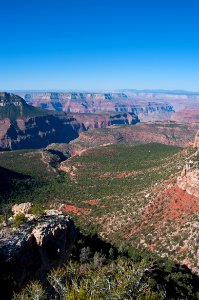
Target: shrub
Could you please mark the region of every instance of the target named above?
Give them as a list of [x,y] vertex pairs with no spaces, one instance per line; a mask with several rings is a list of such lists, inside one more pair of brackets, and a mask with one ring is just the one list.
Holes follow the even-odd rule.
[[27,287],[22,290],[19,294],[14,294],[14,296],[13,300],[33,300],[37,299],[38,300],[42,300],[46,299],[45,294],[45,292],[43,288],[39,282],[35,281],[27,285]]
[[43,207],[39,204],[38,203],[34,205],[33,205],[32,209],[31,207],[30,213],[38,217],[44,216],[45,215],[45,211]]
[[13,226],[17,228],[22,224],[26,222],[27,220],[27,219],[23,213],[20,213],[16,215],[13,222]]
[[0,217],[0,228],[3,226],[4,218],[1,214]]

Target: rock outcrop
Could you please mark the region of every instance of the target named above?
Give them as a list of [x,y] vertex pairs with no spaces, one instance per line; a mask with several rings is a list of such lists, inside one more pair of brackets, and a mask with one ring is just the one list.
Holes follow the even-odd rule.
[[[74,243],[76,238],[76,230],[73,221],[67,216],[60,212],[57,213],[49,211],[45,216],[29,221],[28,221],[16,229],[10,226],[3,227],[0,232],[0,294],[3,299],[10,299],[12,296],[12,292],[20,290],[29,280],[36,279],[40,279],[53,267],[60,265],[66,261]],[[17,211],[20,211],[19,206]]]
[[182,175],[178,177],[177,182],[179,188],[191,195],[199,198],[199,152],[197,151],[194,155],[190,157],[190,158],[186,164],[181,174]]
[[134,125],[140,122],[139,118],[138,117],[135,113],[123,113],[113,114],[108,113],[98,114],[88,113],[90,114],[77,114],[73,115],[79,123],[83,123],[83,126],[84,124],[86,130],[92,129],[95,128],[105,128],[112,125]]
[[[199,198],[199,149],[197,149],[195,153],[189,157],[181,174],[182,175],[178,177],[177,182],[178,187],[189,194],[198,198]],[[195,148],[199,148],[199,133],[198,131],[195,138],[194,147]]]
[[191,195],[196,197],[199,198],[199,169],[197,170],[188,170],[184,169],[182,174],[181,175],[178,179],[177,183],[178,183],[179,188]]
[[33,204],[31,202],[27,202],[25,203],[17,204],[12,207],[12,211],[14,215],[14,216],[20,213],[26,214],[25,215],[29,213]]
[[194,148],[198,148],[199,150],[199,131],[198,131],[195,138],[194,144]]

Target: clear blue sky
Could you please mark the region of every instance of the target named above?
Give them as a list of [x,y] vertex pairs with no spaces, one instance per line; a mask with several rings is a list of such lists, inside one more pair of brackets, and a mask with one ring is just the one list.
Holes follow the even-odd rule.
[[183,89],[195,91],[199,91],[199,0],[193,0],[71,0],[0,0],[0,7],[1,16],[0,21],[0,89],[109,89],[132,88],[142,89],[146,88]]

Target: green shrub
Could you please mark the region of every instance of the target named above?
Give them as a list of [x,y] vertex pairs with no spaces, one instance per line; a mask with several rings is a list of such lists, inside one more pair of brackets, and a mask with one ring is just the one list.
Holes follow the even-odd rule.
[[34,204],[30,211],[30,213],[38,217],[44,216],[45,215],[45,211],[43,207],[38,203]]
[[19,226],[27,221],[27,219],[23,213],[20,213],[16,215],[13,221],[13,226],[16,228],[20,227]]
[[3,225],[3,223],[5,219],[4,218],[1,214],[0,217],[0,229]]
[[0,215],[0,224],[4,222],[4,218],[3,215]]
[[14,294],[14,296],[13,300],[33,300],[37,299],[38,300],[42,300],[46,299],[44,290],[40,283],[36,281],[34,281],[27,285],[27,287],[22,290],[19,294]]

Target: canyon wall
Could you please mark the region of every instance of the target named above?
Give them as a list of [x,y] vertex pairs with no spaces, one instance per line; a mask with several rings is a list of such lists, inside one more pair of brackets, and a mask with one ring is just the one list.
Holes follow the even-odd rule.
[[111,144],[126,143],[134,144],[141,143],[151,143],[151,142],[183,147],[187,147],[193,145],[193,142],[198,126],[197,124],[189,125],[190,124],[185,125],[176,123],[160,122],[148,122],[144,123],[138,123],[134,126],[112,126],[103,130],[92,129],[87,132],[81,132],[79,137],[75,140],[70,143],[72,145],[76,145],[78,144],[92,146],[98,146],[109,143]]
[[51,116],[45,116],[41,117],[35,117],[23,119],[18,119],[14,122],[12,122],[7,118],[0,121],[0,150],[30,149],[46,147],[49,143],[56,142],[64,142],[68,143],[73,139],[77,138],[81,130],[85,130],[84,125],[79,123],[73,118]]
[[104,114],[69,114],[39,109],[29,105],[20,97],[12,94],[4,93],[0,93],[0,150],[32,149],[45,147],[51,143],[68,143],[78,137],[80,132],[85,131],[91,128],[102,128],[116,124],[123,124],[133,125],[140,121],[135,113],[124,113],[112,114],[108,113]]
[[97,93],[79,92],[29,92],[20,92],[19,95],[25,99],[27,103],[37,107],[54,111],[58,111],[76,113],[94,113],[117,112],[132,112],[137,115],[141,122],[150,121],[162,121],[169,120],[186,123],[199,122],[199,94],[195,93],[178,92],[156,91],[153,92],[129,90],[124,90],[120,92]]
[[38,93],[19,93],[19,95],[25,99],[27,103],[40,108],[73,113],[97,113],[112,112],[122,113],[124,112],[133,113],[137,115],[141,121],[147,121],[168,120],[173,115],[174,111],[173,105],[166,101],[155,99],[155,101],[149,97],[149,98],[144,97],[138,94],[136,95],[129,95],[129,96],[124,93],[54,93],[50,92],[42,93]]

